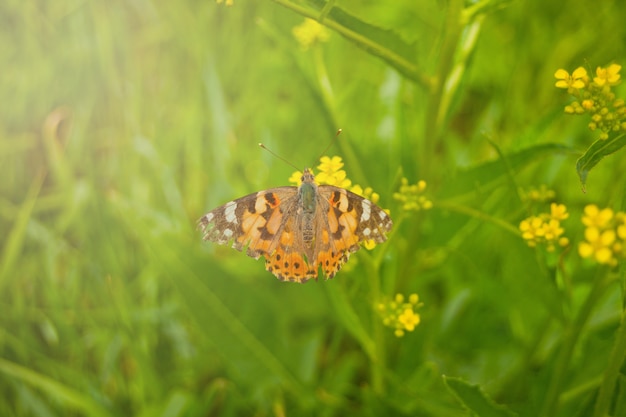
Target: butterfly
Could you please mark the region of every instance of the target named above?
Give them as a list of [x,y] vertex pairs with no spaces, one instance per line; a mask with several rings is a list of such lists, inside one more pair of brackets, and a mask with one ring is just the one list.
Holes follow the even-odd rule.
[[371,201],[343,188],[330,185],[318,185],[311,170],[307,168],[303,171],[300,187],[284,186],[257,192],[229,202],[207,213],[198,220],[198,226],[203,234],[203,239],[222,244],[232,243],[232,248],[242,251],[245,247],[247,255],[256,259],[262,255],[265,259],[265,268],[280,280],[303,283],[312,278],[317,279],[319,267],[326,279],[333,278],[352,253],[357,251],[364,241],[384,242],[393,224],[388,214]]

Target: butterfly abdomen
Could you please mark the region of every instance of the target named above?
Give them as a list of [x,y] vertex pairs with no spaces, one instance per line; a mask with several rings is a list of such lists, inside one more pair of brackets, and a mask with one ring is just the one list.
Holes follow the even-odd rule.
[[299,205],[298,209],[302,211],[302,217],[301,230],[303,242],[308,246],[313,242],[314,236],[314,225],[313,227],[317,202],[317,185],[312,182],[303,182],[299,189]]

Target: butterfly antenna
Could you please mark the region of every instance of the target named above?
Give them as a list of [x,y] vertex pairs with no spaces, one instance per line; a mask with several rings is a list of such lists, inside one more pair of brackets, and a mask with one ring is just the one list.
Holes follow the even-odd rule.
[[268,148],[262,143],[257,144],[262,148],[267,151],[275,157],[284,162],[290,166],[294,168],[298,171],[301,169],[297,167],[296,166],[286,159],[277,154]]
[[335,136],[334,136],[324,150],[317,159],[319,161],[321,157],[325,155],[328,150],[334,145],[337,140],[337,139],[342,132],[342,129],[338,129]]

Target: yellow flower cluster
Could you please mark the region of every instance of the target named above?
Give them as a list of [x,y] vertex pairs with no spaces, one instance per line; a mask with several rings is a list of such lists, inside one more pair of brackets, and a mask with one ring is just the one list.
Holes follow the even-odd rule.
[[520,194],[523,201],[530,202],[545,202],[554,200],[556,196],[554,190],[548,188],[544,185],[542,185],[538,188],[531,188],[527,190],[520,190]]
[[555,74],[556,81],[555,86],[566,90],[577,99],[565,107],[565,113],[580,115],[587,113],[592,116],[588,126],[591,131],[600,130],[600,139],[607,139],[610,132],[626,131],[626,108],[624,99],[617,99],[611,88],[621,83],[620,65],[612,64],[605,68],[597,67],[595,76],[592,81],[585,68],[579,67],[570,74],[564,69],[557,70]]
[[569,245],[569,240],[563,236],[564,230],[561,226],[561,221],[570,217],[565,205],[552,203],[550,213],[542,213],[537,216],[532,216],[520,222],[519,228],[522,233],[522,236],[530,247],[535,247],[539,244],[545,244],[547,250],[551,252],[555,250],[556,245],[563,247]]
[[320,24],[316,21],[308,18],[306,18],[304,22],[292,29],[292,33],[302,48],[302,49],[306,50],[313,45],[319,42],[326,42],[329,38],[330,34],[326,27]]
[[393,300],[386,300],[377,304],[377,310],[380,315],[385,326],[395,329],[394,334],[398,337],[404,336],[405,332],[412,332],[420,322],[420,315],[415,312],[415,309],[421,307],[422,303],[419,303],[419,299],[417,294],[410,294],[407,301],[402,294],[396,294]]
[[584,236],[586,241],[579,243],[579,253],[582,258],[591,258],[600,264],[615,266],[618,260],[625,257],[626,229],[626,213],[622,212],[615,212],[610,208],[600,209],[595,205],[587,205],[584,209],[582,221],[585,226]]
[[421,180],[414,184],[409,184],[407,178],[402,178],[399,192],[394,193],[393,197],[402,204],[403,211],[412,211],[427,210],[433,207],[433,203],[424,194],[427,185],[425,181]]
[[326,156],[320,157],[320,163],[317,167],[320,172],[314,177],[317,183],[331,185],[343,188],[348,188],[353,184],[347,177],[346,171],[342,170],[344,164],[341,157],[337,156],[330,157]]

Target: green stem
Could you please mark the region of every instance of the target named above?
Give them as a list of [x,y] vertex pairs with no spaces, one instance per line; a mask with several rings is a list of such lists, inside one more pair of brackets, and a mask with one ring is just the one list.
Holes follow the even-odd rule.
[[590,292],[581,308],[571,324],[565,331],[557,358],[542,409],[541,416],[550,417],[555,415],[566,374],[570,363],[575,346],[581,334],[585,324],[598,301],[611,281],[605,268],[601,268]]
[[338,124],[336,117],[336,109],[334,93],[322,54],[322,49],[316,44],[312,49],[314,66],[318,85],[321,96],[327,108],[332,119],[333,125],[335,128]]
[[430,92],[429,103],[426,117],[424,137],[430,138],[425,144],[426,149],[422,150],[421,159],[422,166],[426,167],[425,172],[431,172],[428,164],[432,163],[435,148],[447,133],[447,121],[451,106],[457,96],[457,92],[465,75],[467,64],[476,46],[485,16],[474,9],[472,13],[464,8],[464,2],[459,0],[448,1],[447,22],[442,26],[445,30],[437,72],[439,75]]
[[323,24],[323,22],[330,11],[334,6],[336,0],[328,0],[326,4],[322,10],[319,16],[319,22]]
[[484,15],[478,15],[472,21],[467,23],[463,29],[463,36],[460,30],[452,34],[457,37],[458,44],[454,50],[456,57],[448,69],[446,80],[441,87],[441,99],[437,114],[436,125],[438,135],[445,127],[445,122],[454,98],[466,71],[468,61],[476,45],[482,26],[484,19]]
[[615,343],[611,352],[598,395],[595,406],[594,417],[601,417],[608,416],[612,397],[620,371],[625,359],[626,345],[626,307],[622,310],[621,323],[617,333]]
[[519,229],[504,220],[487,214],[483,212],[470,207],[457,204],[452,204],[445,201],[439,201],[434,207],[458,213],[464,214],[470,217],[492,223],[502,229],[519,237],[522,235]]
[[[375,308],[371,308],[374,344],[376,351],[375,357],[377,360],[371,362],[371,381],[374,392],[380,395],[384,394],[384,384],[383,375],[386,364],[384,335],[383,330],[382,323]],[[372,306],[381,299],[380,278],[379,272],[380,262],[372,262],[366,269],[368,271],[367,278],[371,285],[371,289],[370,302]]]
[[[327,117],[334,129],[342,126],[337,116],[336,105],[336,101],[329,76],[320,45],[314,45],[312,52],[313,59],[317,84],[316,92],[319,92],[320,97],[324,105]],[[346,141],[340,140],[332,140],[339,145],[341,153],[344,157],[344,161],[352,161],[350,170],[355,177],[363,179],[367,177],[360,164],[356,163],[359,159],[352,148]]]
[[463,2],[459,0],[453,0],[448,3],[446,17],[446,22],[442,26],[443,30],[442,37],[443,41],[439,48],[441,52],[438,57],[439,61],[436,71],[437,76],[428,91],[428,104],[426,108],[423,137],[429,139],[422,142],[423,150],[420,146],[416,150],[415,160],[419,162],[423,172],[429,174],[431,171],[431,166],[436,145],[439,143],[440,123],[439,116],[446,92],[444,90],[445,80],[450,74],[451,69],[453,65],[455,52],[460,37],[461,29],[459,23],[459,17],[463,8]]
[[24,248],[24,244],[26,237],[26,231],[29,220],[30,221],[41,190],[47,175],[47,171],[42,168],[34,177],[24,199],[22,206],[20,207],[12,226],[10,232],[3,234],[3,247],[0,253],[0,289],[2,289],[9,280],[13,272],[13,267],[19,259]]

